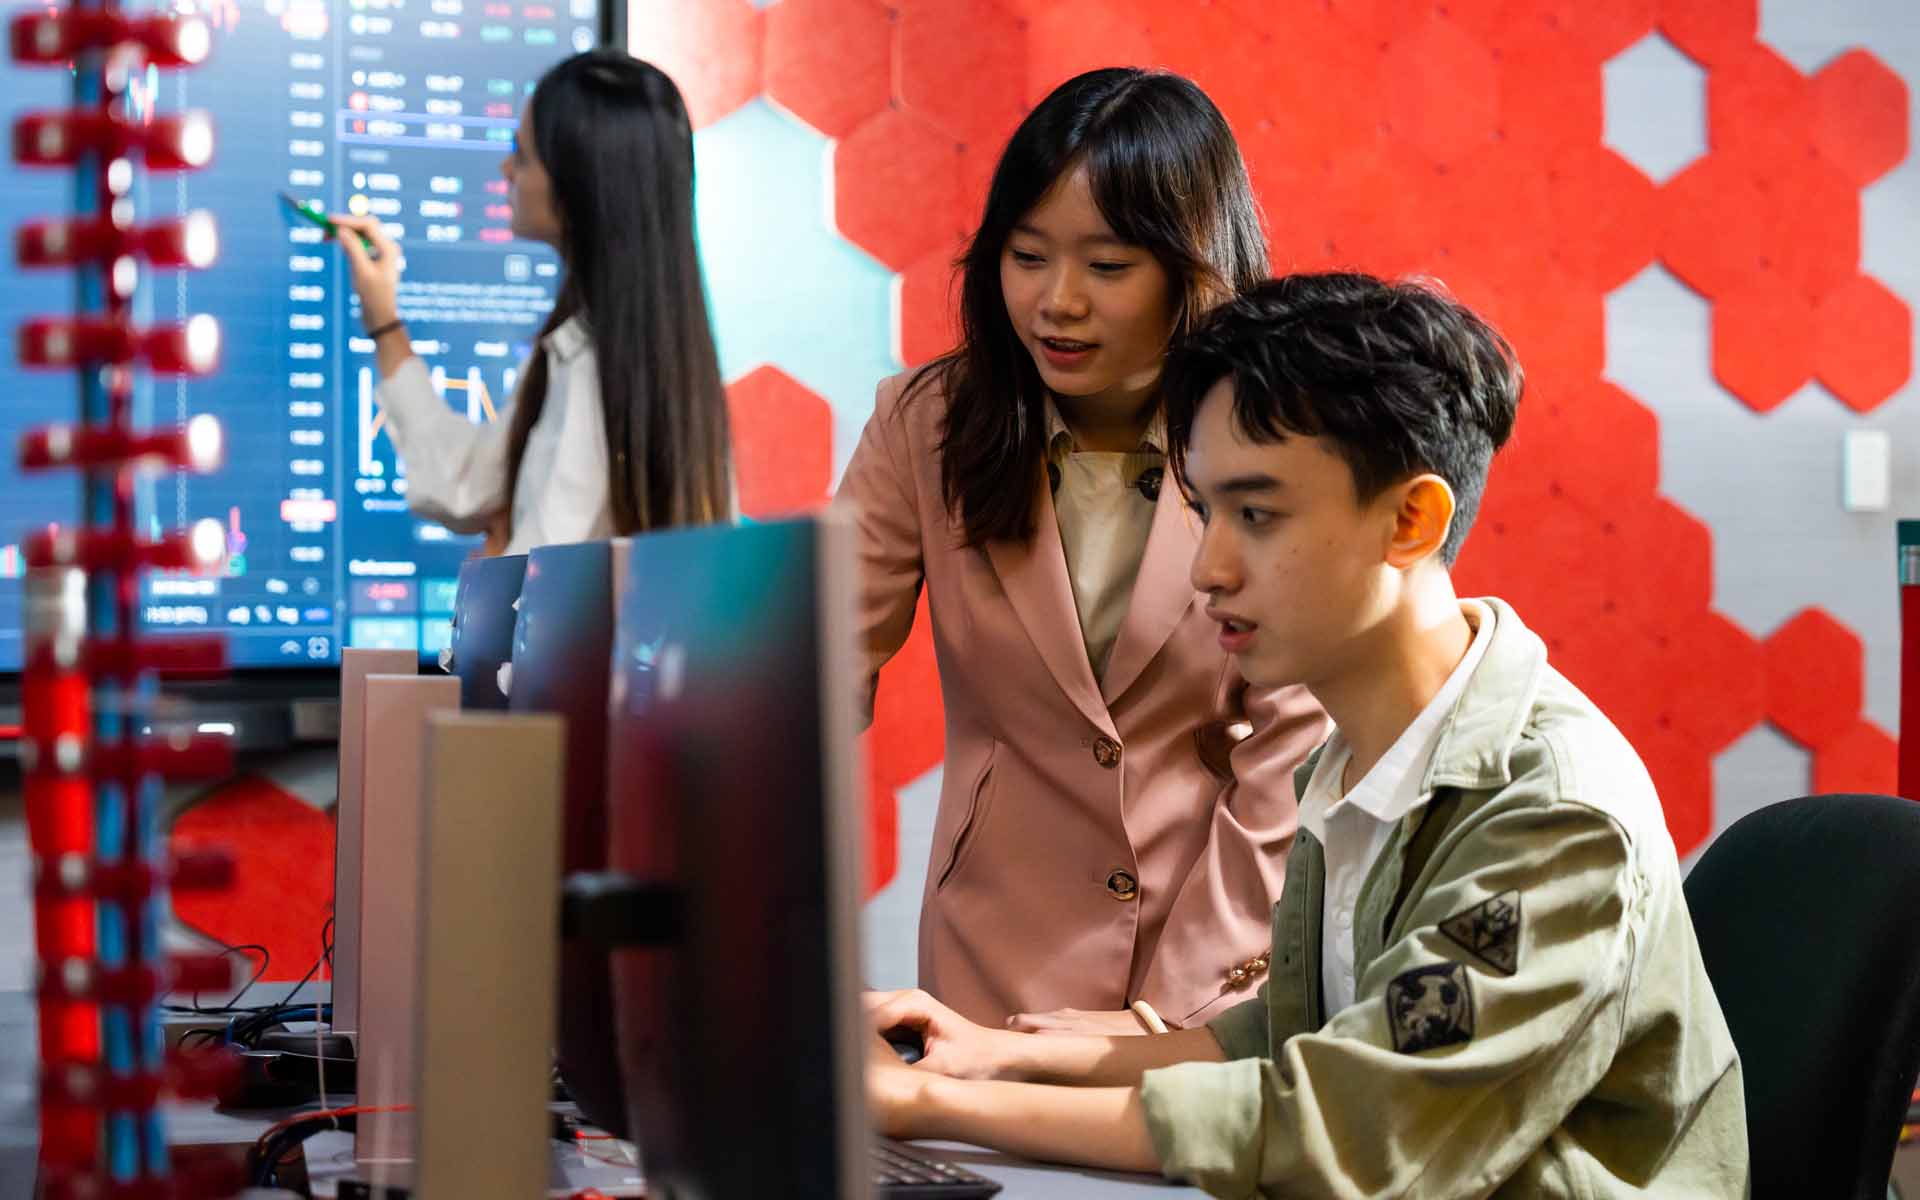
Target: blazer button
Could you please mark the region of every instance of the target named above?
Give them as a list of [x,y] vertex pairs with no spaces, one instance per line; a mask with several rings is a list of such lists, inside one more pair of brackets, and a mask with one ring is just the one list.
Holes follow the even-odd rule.
[[1106,882],[1107,889],[1113,898],[1120,901],[1131,901],[1137,897],[1138,887],[1136,879],[1125,870],[1116,869],[1109,876]]
[[1102,735],[1093,742],[1092,748],[1093,756],[1101,767],[1111,769],[1118,765],[1121,755],[1121,747],[1116,741],[1109,737]]

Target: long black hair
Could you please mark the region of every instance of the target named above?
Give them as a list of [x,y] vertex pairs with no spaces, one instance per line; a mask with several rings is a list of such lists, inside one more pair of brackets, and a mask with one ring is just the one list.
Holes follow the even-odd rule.
[[1044,456],[1046,388],[1030,355],[1011,325],[1001,287],[1001,258],[1012,229],[1075,167],[1085,165],[1094,201],[1116,235],[1151,252],[1170,278],[1176,336],[1192,327],[1209,309],[1267,277],[1268,259],[1259,214],[1237,143],[1219,110],[1193,82],[1171,73],[1131,68],[1107,68],[1084,73],[1060,85],[1020,123],[995,167],[981,223],[957,265],[961,278],[961,345],[917,372],[906,389],[909,399],[936,380],[949,400],[940,447],[943,494],[963,524],[965,544],[976,547],[995,539],[1024,540],[1033,532],[1035,491]]
[[[727,408],[695,245],[692,132],[684,102],[674,83],[660,70],[617,49],[595,49],[562,61],[542,77],[529,100],[534,149],[551,181],[551,195],[559,220],[565,276],[541,337],[580,314],[593,336],[608,447],[612,519],[618,533],[728,519],[732,489]],[[509,431],[508,488],[515,488],[529,433],[546,400],[546,356],[536,352],[528,367]]]

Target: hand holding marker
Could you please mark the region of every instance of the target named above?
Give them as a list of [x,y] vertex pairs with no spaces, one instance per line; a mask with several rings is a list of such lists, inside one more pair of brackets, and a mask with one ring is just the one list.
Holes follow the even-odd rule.
[[[299,218],[322,229],[328,239],[338,238],[339,227],[318,205],[302,203],[284,190],[277,194],[289,215]],[[367,250],[370,258],[377,261],[380,256],[378,249],[371,240],[361,234],[361,243]]]

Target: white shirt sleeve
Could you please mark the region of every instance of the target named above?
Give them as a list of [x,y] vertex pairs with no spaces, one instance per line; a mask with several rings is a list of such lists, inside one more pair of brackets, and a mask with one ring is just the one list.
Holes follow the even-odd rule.
[[389,377],[381,381],[376,392],[395,447],[406,466],[408,506],[413,513],[463,533],[483,531],[489,519],[506,505],[507,410],[496,421],[476,425],[448,407],[435,391],[425,364],[417,357],[410,357]]
[[[584,349],[566,364],[563,396],[549,395],[542,423],[558,415],[561,421],[544,481],[530,478],[523,469],[522,485],[537,484],[536,502],[525,510],[528,544],[553,544],[597,540],[614,535],[609,488],[609,457],[596,356]],[[514,542],[522,542],[521,520],[516,519]],[[557,401],[561,408],[556,415],[552,410]]]

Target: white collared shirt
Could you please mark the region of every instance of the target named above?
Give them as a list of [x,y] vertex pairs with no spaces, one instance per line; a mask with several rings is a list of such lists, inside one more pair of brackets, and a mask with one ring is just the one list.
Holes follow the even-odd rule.
[[1324,904],[1322,914],[1321,981],[1325,1012],[1330,1016],[1353,1004],[1356,992],[1354,923],[1357,900],[1368,875],[1396,825],[1424,801],[1424,783],[1442,727],[1483,656],[1494,626],[1490,611],[1477,600],[1461,600],[1461,610],[1475,633],[1465,654],[1439,690],[1381,758],[1343,797],[1340,783],[1352,753],[1337,728],[1324,749],[1299,804],[1299,823],[1322,844],[1325,858]]
[[[1126,612],[1150,533],[1164,471],[1165,424],[1157,413],[1134,452],[1092,452],[1079,450],[1050,398],[1047,405],[1049,435],[1047,461],[1058,527],[1086,651],[1096,679],[1101,679]],[[1140,479],[1153,471],[1151,485],[1143,487]]]
[[[596,358],[584,321],[576,314],[543,339],[536,350],[547,357],[547,398],[529,433],[515,489],[507,554],[522,553],[534,546],[601,539],[614,535],[610,503],[608,453]],[[500,407],[495,420],[474,424],[435,393],[426,364],[418,356],[409,358],[376,390],[396,448],[405,463],[408,508],[415,514],[461,532],[481,532],[506,503],[506,476],[511,404]]]

